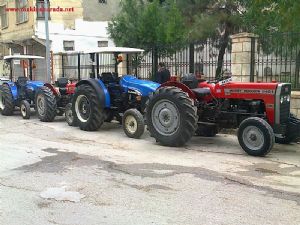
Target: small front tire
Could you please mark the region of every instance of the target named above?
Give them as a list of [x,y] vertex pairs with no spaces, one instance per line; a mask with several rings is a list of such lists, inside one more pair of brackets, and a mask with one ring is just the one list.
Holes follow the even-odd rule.
[[72,110],[72,105],[73,104],[69,103],[66,105],[65,112],[65,116],[66,122],[67,122],[69,126],[75,126],[73,127],[77,126],[77,120],[76,116],[74,117]]
[[264,119],[256,117],[252,117],[245,119],[240,125],[238,131],[238,139],[239,143],[245,152],[250,155],[255,156],[264,156],[270,152],[270,151],[273,147],[275,140],[275,138],[272,127],[267,123]]
[[22,118],[27,120],[30,119],[31,113],[30,105],[28,101],[24,100],[22,102],[21,100],[20,109],[22,117]]
[[145,128],[144,119],[142,114],[136,109],[130,109],[125,112],[122,120],[123,128],[123,129],[125,133],[129,138],[133,138],[138,139],[143,135]]

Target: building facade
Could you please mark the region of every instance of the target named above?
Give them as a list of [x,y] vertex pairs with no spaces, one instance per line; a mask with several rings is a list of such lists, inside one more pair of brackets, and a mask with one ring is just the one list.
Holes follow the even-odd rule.
[[[109,38],[106,29],[108,22],[119,10],[119,0],[70,0],[66,1],[56,0],[48,0],[50,10],[49,15],[49,33],[52,52],[75,51],[80,51],[88,48],[92,48],[100,46],[112,46],[113,42]],[[0,43],[2,47],[0,57],[7,53],[14,54],[31,54],[45,56],[45,12],[36,9],[45,8],[44,4],[44,0],[0,0],[0,23],[1,27],[0,34]]]

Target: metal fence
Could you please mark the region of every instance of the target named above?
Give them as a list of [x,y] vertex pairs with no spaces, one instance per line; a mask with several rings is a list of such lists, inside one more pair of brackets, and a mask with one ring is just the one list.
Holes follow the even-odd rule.
[[257,38],[255,49],[255,52],[251,52],[254,56],[255,60],[253,60],[254,73],[252,75],[254,81],[271,82],[271,81],[286,82],[291,83],[294,90],[300,90],[300,76],[299,72],[300,68],[300,33],[279,33],[277,34],[270,34],[263,36]]
[[[218,61],[219,48],[220,42],[217,40],[206,40],[208,41],[184,45],[180,45],[158,46],[146,48],[144,53],[140,55],[126,56],[126,63],[118,65],[119,71],[126,71],[137,76],[142,79],[152,79],[156,72],[157,68],[159,62],[164,62],[172,75],[181,77],[183,75],[187,73],[194,73],[206,79],[213,79],[215,78]],[[53,60],[56,77],[62,77],[75,78],[80,77],[81,79],[90,77],[91,73],[95,72],[97,76],[103,72],[114,72],[115,68],[115,60],[113,55],[105,54],[96,54],[96,60],[91,60],[91,54],[69,53],[67,54],[58,54],[54,55]],[[223,67],[223,71],[230,71],[231,65],[231,51],[230,44],[224,55]]]
[[[146,79],[151,79],[157,70],[157,62],[164,62],[166,66],[170,71],[172,75],[181,77],[183,75],[187,73],[194,73],[200,75],[206,79],[214,79],[216,75],[218,60],[220,41],[218,40],[206,40],[208,41],[188,44],[186,45],[176,45],[162,46],[150,47],[143,56],[141,62],[138,67],[138,73],[141,78]],[[230,42],[224,54],[222,71],[231,71],[231,47]],[[155,54],[156,50],[158,57],[155,61]]]

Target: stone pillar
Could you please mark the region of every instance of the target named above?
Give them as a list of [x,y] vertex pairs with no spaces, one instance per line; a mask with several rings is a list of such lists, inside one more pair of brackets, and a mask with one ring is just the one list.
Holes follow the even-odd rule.
[[[243,82],[250,82],[251,66],[251,42],[252,38],[256,38],[257,36],[253,34],[249,33],[240,33],[231,36],[232,42],[232,50],[231,63],[231,67],[232,77],[234,81]],[[253,71],[255,72],[255,67]]]

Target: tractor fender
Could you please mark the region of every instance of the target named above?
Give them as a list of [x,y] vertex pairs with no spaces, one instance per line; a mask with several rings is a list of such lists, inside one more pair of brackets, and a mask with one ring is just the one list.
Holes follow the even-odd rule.
[[16,101],[18,98],[18,94],[17,85],[13,82],[4,82],[3,85],[6,85],[10,87],[11,92],[13,96],[13,99]]
[[192,90],[186,85],[185,84],[174,81],[169,81],[164,83],[158,88],[170,86],[176,87],[180,89],[186,93],[187,93],[190,98],[194,100],[198,99],[196,97],[196,96]]
[[110,95],[107,88],[106,87],[102,81],[98,79],[85,79],[87,80],[82,80],[77,83],[76,86],[77,87],[84,84],[90,85],[96,92],[100,103],[102,103],[100,104],[106,108],[108,108],[111,106],[110,101]]
[[59,91],[51,84],[49,83],[45,83],[44,86],[49,88],[53,93],[56,97],[59,97],[60,95]]

